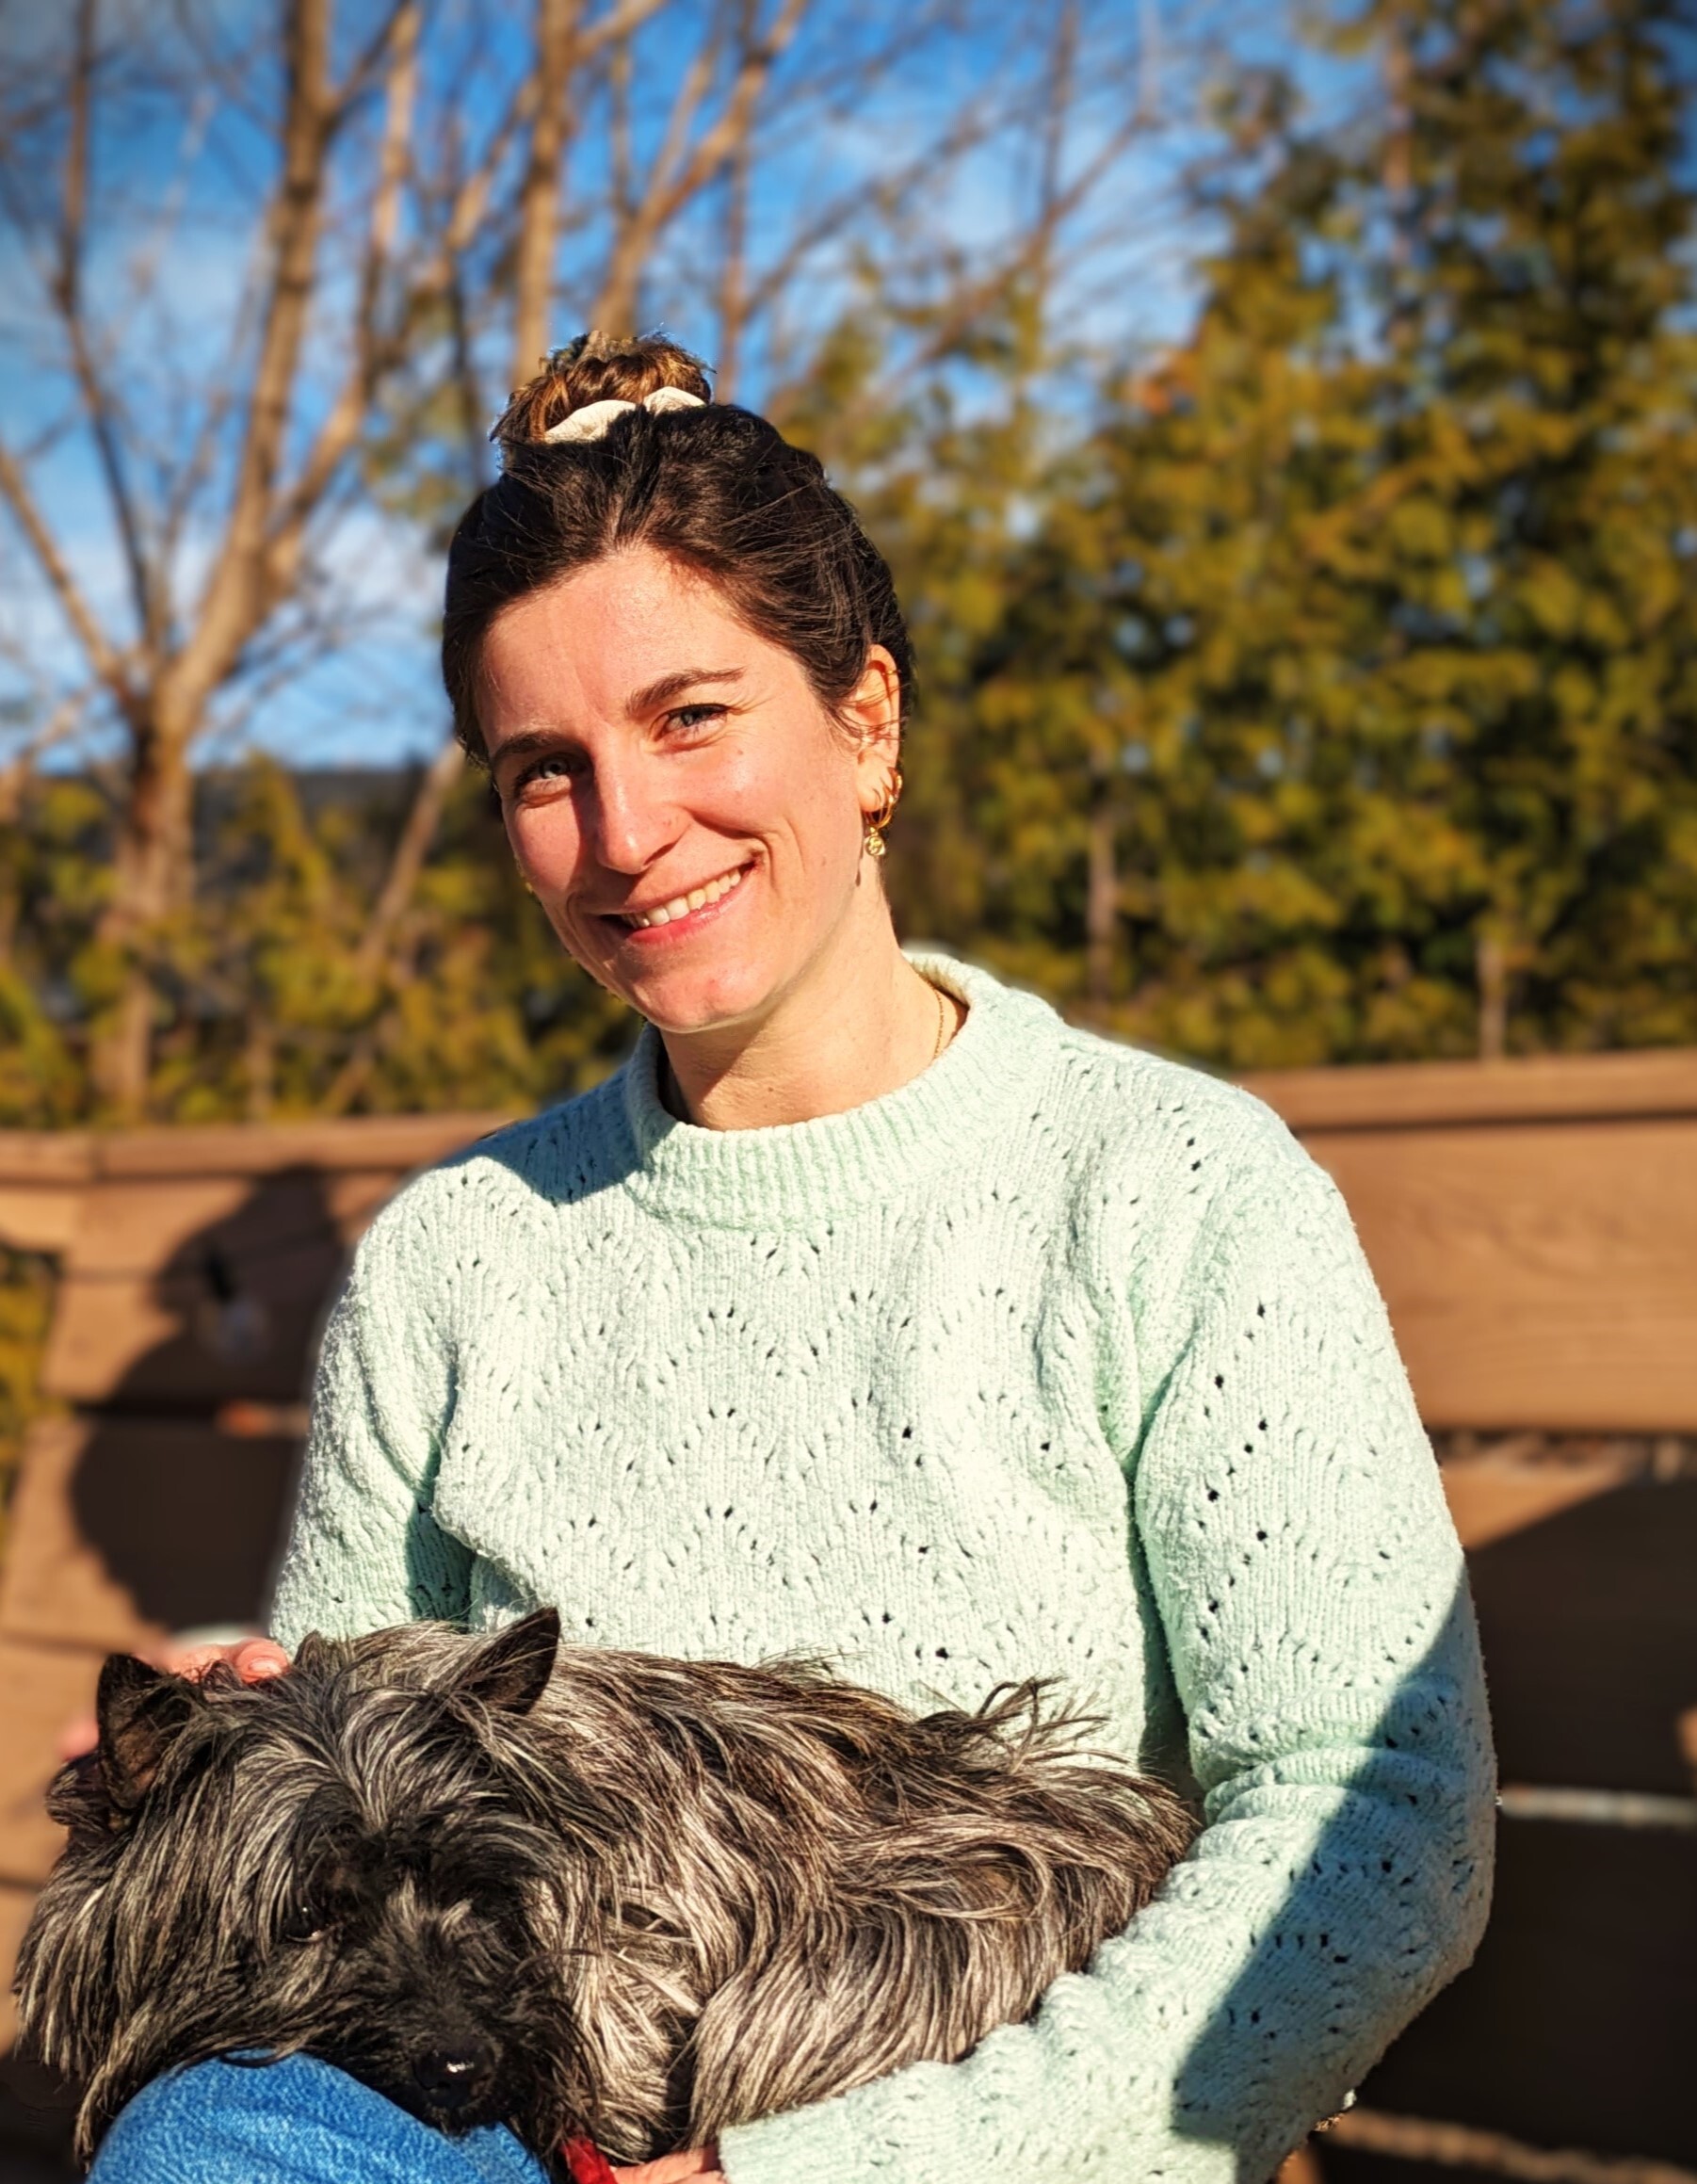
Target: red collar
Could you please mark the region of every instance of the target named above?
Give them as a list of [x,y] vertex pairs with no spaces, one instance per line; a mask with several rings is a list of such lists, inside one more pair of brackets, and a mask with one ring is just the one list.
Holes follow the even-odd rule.
[[616,2173],[606,2158],[591,2139],[577,2138],[567,2141],[561,2149],[574,2184],[616,2184]]

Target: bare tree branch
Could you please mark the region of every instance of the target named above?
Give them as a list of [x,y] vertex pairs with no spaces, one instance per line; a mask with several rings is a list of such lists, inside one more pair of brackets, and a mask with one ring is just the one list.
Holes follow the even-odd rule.
[[75,734],[87,719],[89,693],[84,689],[64,698],[56,704],[40,729],[0,768],[0,824],[14,825],[19,814],[24,790],[42,755]]
[[[1068,184],[1055,189],[1012,251],[982,276],[962,279],[944,304],[929,315],[925,337],[903,356],[897,368],[840,413],[836,423],[847,434],[876,407],[895,399],[897,387],[945,357],[978,321],[1013,293],[1022,283],[1042,272],[1053,278],[1052,255],[1062,226],[1085,204],[1145,125],[1139,110],[1133,106]],[[787,396],[780,392],[768,406],[781,416]]]
[[622,0],[577,36],[574,48],[576,59],[581,62],[592,59],[605,49],[624,42],[665,4],[665,0]]
[[562,161],[567,133],[567,79],[581,0],[536,0],[537,104],[531,125],[526,166],[520,195],[514,272],[515,304],[509,379],[515,389],[539,370],[546,348],[553,283]]
[[652,166],[647,190],[640,199],[632,196],[616,204],[614,235],[603,282],[588,315],[591,324],[607,324],[624,332],[635,319],[637,267],[646,260],[652,237],[660,223],[659,205],[663,190],[683,157],[690,128],[710,87],[717,61],[716,43],[705,40],[691,57],[673,99],[664,138]]
[[718,299],[719,340],[716,360],[716,393],[721,401],[735,401],[741,367],[743,340],[749,321],[748,256],[748,220],[751,170],[750,136],[746,133],[732,154],[726,180],[726,200]]
[[40,511],[24,474],[8,449],[0,443],[0,490],[82,649],[91,670],[119,703],[127,708],[132,696],[124,660],[110,643],[89,605]]
[[804,264],[866,209],[869,196],[887,218],[900,214],[921,188],[936,189],[942,177],[963,156],[990,139],[1008,121],[1004,107],[987,99],[971,102],[939,139],[928,144],[904,166],[883,172],[870,191],[862,179],[825,201],[814,217],[796,230],[784,252],[774,259],[749,291],[747,310],[750,319],[766,313],[792,283]]
[[68,138],[58,235],[57,262],[50,287],[66,333],[74,381],[105,478],[125,561],[137,629],[143,645],[151,649],[156,634],[155,598],[142,535],[116,433],[109,395],[99,380],[83,312],[82,279],[87,218],[97,0],[76,0],[70,85]]
[[449,738],[422,774],[406,821],[397,839],[385,881],[355,955],[356,968],[368,977],[380,969],[396,930],[408,908],[429,850],[446,798],[463,770],[464,759],[459,741]]
[[282,494],[267,524],[263,605],[287,593],[294,580],[307,527],[337,471],[362,433],[382,368],[396,354],[405,331],[404,321],[385,337],[379,324],[385,275],[393,253],[398,220],[400,191],[408,163],[417,83],[417,48],[420,26],[420,0],[401,0],[393,19],[384,121],[362,261],[350,365],[293,485]]
[[590,315],[592,322],[622,325],[635,318],[638,279],[661,232],[700,190],[718,174],[751,131],[756,102],[772,71],[796,34],[809,0],[783,0],[766,36],[752,36],[743,42],[734,81],[719,116],[686,156],[684,147],[711,77],[715,57],[708,42],[700,47],[675,100],[665,140],[656,155],[644,196],[618,238]]
[[194,629],[174,664],[182,711],[191,716],[232,666],[267,605],[267,582],[272,493],[281,461],[312,293],[326,182],[326,148],[333,109],[329,78],[329,0],[290,0],[287,21],[288,82],[283,128],[283,169],[268,215],[274,267],[233,498],[219,550]]
[[[329,128],[331,134],[343,126],[376,82],[396,42],[404,39],[415,49],[419,26],[412,0],[392,0],[387,13],[378,24],[364,47],[350,64],[347,74],[335,92]],[[407,19],[410,14],[415,19],[409,25]]]

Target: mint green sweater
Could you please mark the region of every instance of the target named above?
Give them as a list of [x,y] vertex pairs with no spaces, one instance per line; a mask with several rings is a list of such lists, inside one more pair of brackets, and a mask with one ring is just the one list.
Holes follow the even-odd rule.
[[1474,1949],[1489,1898],[1493,1776],[1479,1665],[1460,1552],[1381,1302],[1337,1192],[1267,1108],[1229,1085],[1069,1027],[1044,1004],[961,963],[926,958],[920,967],[970,1005],[957,1039],[922,1076],[857,1110],[793,1125],[719,1134],[672,1121],[658,1099],[654,1031],[612,1080],[417,1177],[373,1223],[326,1336],[305,1476],[273,1617],[283,1642],[433,1615],[487,1626],[552,1602],[576,1642],[747,1660],[800,1649],[913,1705],[974,1704],[1003,1679],[1049,1674],[1107,1718],[1101,1742],[1193,1779],[1208,1823],[1156,1903],[1049,1993],[1032,2022],[994,2031],[962,2063],[916,2066],[835,2100],[730,2131],[720,2144],[730,2184],[1059,2177],[1257,2184]]

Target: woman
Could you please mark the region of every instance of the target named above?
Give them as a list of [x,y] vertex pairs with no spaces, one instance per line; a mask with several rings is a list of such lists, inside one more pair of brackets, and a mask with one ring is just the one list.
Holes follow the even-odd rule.
[[974,1704],[1001,1679],[1048,1674],[1106,1716],[1105,1744],[1195,1781],[1208,1824],[1157,1902],[1042,2006],[955,2066],[922,2065],[829,2103],[736,2129],[675,2170],[719,2167],[733,2184],[792,2184],[869,2169],[897,2184],[1067,2168],[1102,2177],[1264,2178],[1474,1949],[1488,1896],[1492,1775],[1479,1665],[1458,1546],[1381,1304],[1336,1193],[1266,1108],[1232,1087],[1084,1033],[979,970],[900,952],[880,873],[911,678],[907,639],[885,566],[814,461],[749,413],[711,406],[700,366],[670,343],[586,339],[556,357],[502,420],[507,472],[466,514],[450,551],[443,661],[461,737],[491,770],[514,855],[564,946],[647,1021],[631,1060],[607,1083],[417,1179],[372,1226],[327,1335],[309,1458],[274,1614],[281,1644],[428,1614],[491,1626],[548,1601],[581,1642],[751,1659],[801,1648],[908,1702]]

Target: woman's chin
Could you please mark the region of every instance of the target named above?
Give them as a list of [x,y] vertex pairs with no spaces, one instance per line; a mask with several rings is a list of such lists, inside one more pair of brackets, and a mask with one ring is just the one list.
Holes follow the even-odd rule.
[[781,983],[776,973],[768,974],[743,961],[720,966],[687,965],[644,967],[638,977],[622,976],[615,984],[628,1003],[666,1036],[684,1037],[727,1029],[760,1019]]
[[632,1005],[666,1037],[684,1038],[729,1030],[759,1019],[767,997],[763,992],[752,992],[745,996],[719,993],[708,995],[669,991],[631,995]]

